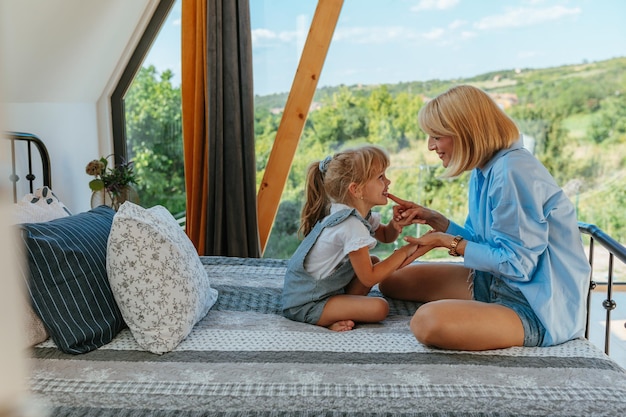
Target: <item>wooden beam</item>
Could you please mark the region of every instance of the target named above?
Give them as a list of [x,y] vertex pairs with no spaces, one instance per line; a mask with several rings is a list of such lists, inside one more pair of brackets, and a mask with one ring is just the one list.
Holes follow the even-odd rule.
[[307,38],[274,142],[257,196],[257,210],[261,250],[263,254],[267,243],[293,159],[313,98],[327,53],[338,19],[344,0],[319,0],[316,9]]

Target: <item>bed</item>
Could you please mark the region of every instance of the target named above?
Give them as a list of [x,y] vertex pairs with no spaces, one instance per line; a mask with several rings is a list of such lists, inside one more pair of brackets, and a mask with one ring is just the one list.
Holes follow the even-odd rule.
[[[171,265],[156,264],[163,255],[156,247],[130,246],[168,233],[178,236],[166,213],[139,208],[112,213],[103,208],[96,208],[111,226],[93,234],[92,242],[100,241],[100,257],[92,258],[89,265],[100,264],[100,271],[84,275],[85,280],[106,270],[100,284],[109,287],[117,304],[111,307],[111,334],[80,352],[70,352],[50,336],[27,347],[31,371],[28,381],[34,405],[54,416],[428,416],[620,416],[626,409],[626,371],[595,345],[583,338],[548,348],[514,348],[481,352],[460,352],[428,348],[416,342],[407,325],[418,304],[390,299],[390,314],[384,322],[357,326],[353,331],[340,333],[289,320],[280,315],[280,297],[286,261],[278,259],[256,259],[189,255],[187,242],[173,238],[157,241],[169,252],[178,252],[185,261],[199,269],[188,271],[189,282],[202,276],[191,288],[205,296],[187,302],[200,304],[181,329],[164,329],[163,318],[157,336],[149,332],[147,321],[170,307],[151,295],[139,280],[162,281],[158,290],[173,300],[190,294],[175,294]],[[55,233],[56,223],[79,221],[85,213],[77,213],[44,222],[19,224],[23,234],[41,227],[46,238]],[[34,262],[29,252],[29,268],[21,271],[26,280],[32,280],[33,269],[41,269],[48,256]],[[141,266],[131,255],[139,247],[151,253],[152,264]],[[34,295],[33,282],[29,282],[32,308],[45,316],[42,298]],[[132,220],[138,216],[155,218],[154,228]],[[132,274],[140,269],[168,271],[166,281],[161,274]],[[621,262],[623,246],[610,240]],[[80,306],[80,315],[95,307],[87,303]],[[97,305],[111,293],[92,300]],[[142,239],[131,235],[137,226]],[[44,326],[48,333],[57,332],[51,326]],[[25,239],[25,246],[32,252],[32,245]],[[596,235],[602,232],[588,227]],[[371,295],[381,295],[375,288]]]

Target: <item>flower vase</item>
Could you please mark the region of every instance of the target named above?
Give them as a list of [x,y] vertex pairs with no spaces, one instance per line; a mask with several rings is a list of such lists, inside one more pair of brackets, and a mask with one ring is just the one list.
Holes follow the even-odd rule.
[[137,191],[134,187],[130,185],[126,185],[120,190],[119,194],[112,196],[112,202],[111,206],[116,212],[122,204],[127,201],[137,204],[139,203],[139,199]]
[[110,207],[112,207],[113,201],[111,196],[109,192],[104,189],[92,192],[91,201],[91,207],[94,208],[103,205]]

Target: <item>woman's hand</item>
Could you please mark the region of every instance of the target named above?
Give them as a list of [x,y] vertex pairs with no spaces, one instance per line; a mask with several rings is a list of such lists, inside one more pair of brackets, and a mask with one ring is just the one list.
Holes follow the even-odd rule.
[[403,237],[408,243],[418,245],[418,247],[427,247],[428,249],[426,252],[432,249],[440,247],[448,247],[447,242],[454,238],[450,235],[442,232],[431,230],[419,237],[407,236]]
[[436,211],[406,200],[401,199],[390,193],[387,196],[398,205],[393,207],[393,218],[396,223],[403,226],[414,224],[427,224],[437,231],[446,231],[450,221],[443,215]]
[[408,217],[403,217],[402,213],[411,208],[416,206],[414,203],[407,201],[401,199],[390,193],[388,193],[387,196],[388,197],[397,204],[392,207],[393,213],[393,220],[396,225],[400,227],[400,232],[403,227],[413,224],[412,219]]
[[410,240],[405,237],[406,245],[396,250],[397,251],[405,251],[406,258],[403,262],[398,268],[399,269],[410,264],[417,259],[432,249],[431,247],[420,245],[414,241],[415,237]]
[[422,207],[414,203],[400,198],[388,192],[387,196],[398,205],[393,206],[393,217],[394,221],[400,225],[404,226],[408,225],[413,224],[413,216],[408,215],[408,210],[422,208]]

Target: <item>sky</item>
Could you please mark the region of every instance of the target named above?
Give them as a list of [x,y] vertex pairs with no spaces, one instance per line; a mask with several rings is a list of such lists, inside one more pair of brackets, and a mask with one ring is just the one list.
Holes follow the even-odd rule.
[[[445,80],[473,76],[492,71],[531,68],[542,68],[602,60],[626,55],[626,1],[622,0],[344,0],[340,15],[317,87],[327,86],[392,83],[438,79]],[[254,87],[256,95],[289,92],[318,0],[250,0],[253,54]],[[153,63],[160,71],[167,68],[174,70],[176,76],[180,69],[180,13],[180,0],[178,1],[145,63]]]

